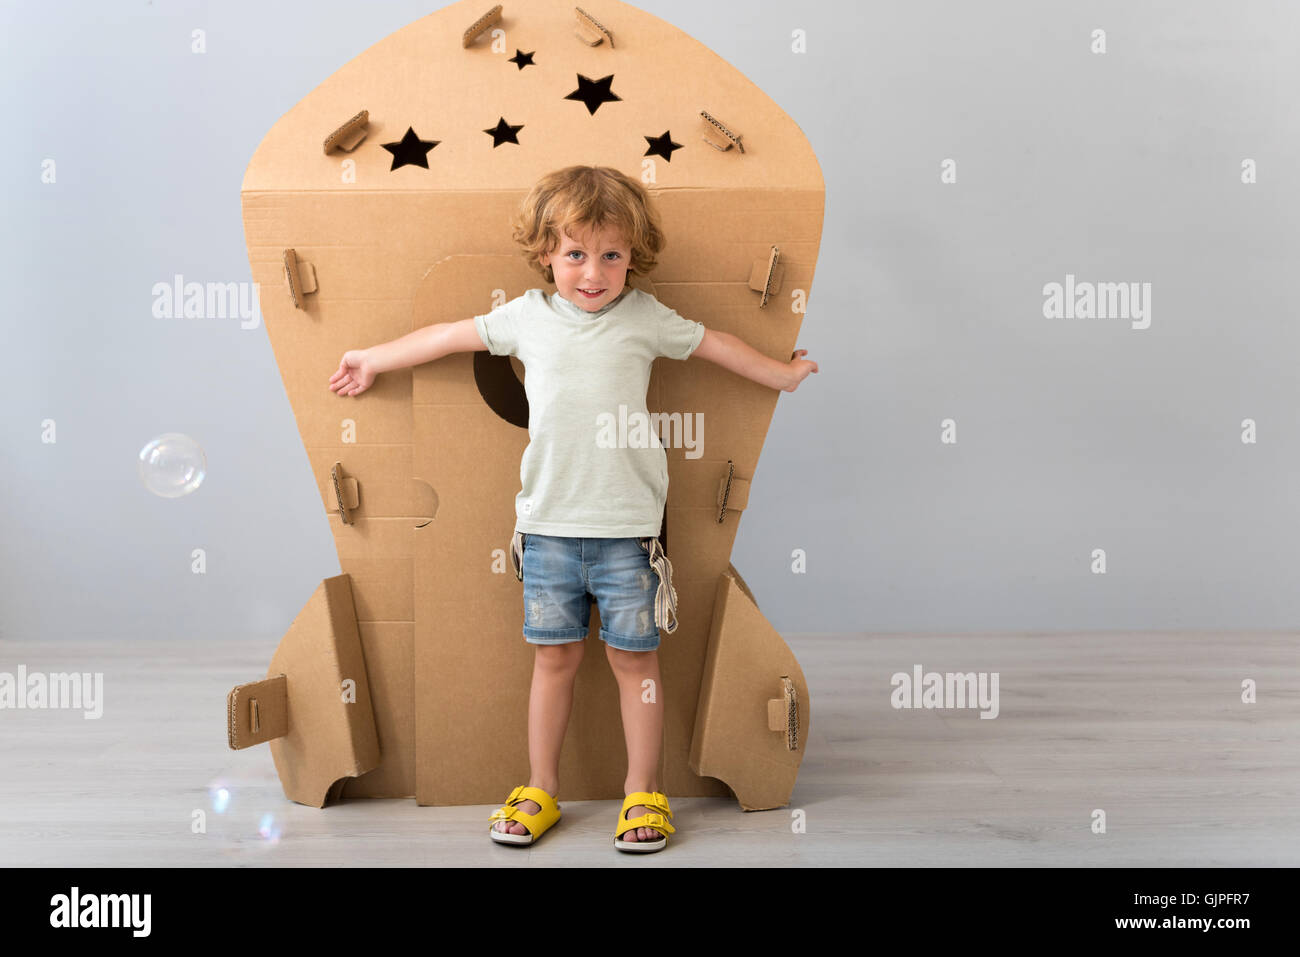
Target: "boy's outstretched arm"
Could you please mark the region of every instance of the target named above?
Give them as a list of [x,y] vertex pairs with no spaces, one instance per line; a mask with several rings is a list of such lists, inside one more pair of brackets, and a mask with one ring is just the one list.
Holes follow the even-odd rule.
[[405,336],[365,349],[344,352],[339,368],[329,379],[329,388],[343,396],[357,395],[369,388],[379,373],[432,361],[452,353],[488,350],[475,329],[474,320],[471,318],[452,322],[432,324],[413,331]]
[[793,392],[808,374],[818,372],[817,364],[811,360],[796,358],[808,350],[797,350],[789,363],[782,362],[765,355],[732,334],[706,328],[705,334],[692,356],[706,359],[770,388]]

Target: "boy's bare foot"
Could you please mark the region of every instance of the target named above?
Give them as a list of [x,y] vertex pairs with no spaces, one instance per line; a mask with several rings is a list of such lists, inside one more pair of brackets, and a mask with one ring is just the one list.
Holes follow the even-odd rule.
[[[620,836],[620,840],[629,842],[644,841],[654,841],[663,836],[660,832],[653,828],[643,826],[626,831]],[[631,820],[643,814],[649,813],[650,809],[643,805],[634,805],[628,809],[625,820]]]
[[[494,830],[520,835],[527,835],[529,831],[520,821],[495,821]],[[521,812],[529,814],[536,814],[542,809],[537,802],[525,798],[517,806]]]

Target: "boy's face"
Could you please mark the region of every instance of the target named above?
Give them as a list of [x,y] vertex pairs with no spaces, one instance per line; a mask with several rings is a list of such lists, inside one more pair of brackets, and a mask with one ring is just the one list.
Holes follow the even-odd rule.
[[597,233],[590,231],[576,238],[562,231],[559,246],[554,252],[542,254],[541,264],[551,266],[558,293],[564,298],[591,313],[614,301],[623,291],[631,253],[630,247],[615,228],[607,228]]

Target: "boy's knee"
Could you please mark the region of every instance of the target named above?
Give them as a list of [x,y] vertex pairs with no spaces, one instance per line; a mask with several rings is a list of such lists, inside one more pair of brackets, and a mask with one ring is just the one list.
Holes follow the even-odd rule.
[[618,668],[622,667],[627,668],[642,669],[651,663],[657,654],[657,649],[645,651],[630,651],[618,648],[606,643],[607,656],[613,667]]
[[564,670],[577,667],[581,661],[585,646],[584,640],[555,644],[540,644],[536,646],[536,662],[545,667],[556,670]]

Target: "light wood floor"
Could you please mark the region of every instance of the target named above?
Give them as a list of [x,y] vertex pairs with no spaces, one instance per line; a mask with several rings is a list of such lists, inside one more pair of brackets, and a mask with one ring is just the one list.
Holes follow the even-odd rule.
[[[412,800],[355,800],[322,810],[295,805],[283,796],[267,746],[231,752],[225,741],[224,700],[231,686],[263,676],[274,644],[239,642],[201,648],[161,642],[0,642],[0,672],[104,672],[104,718],[86,721],[78,711],[0,710],[0,865],[117,866],[170,865],[462,866],[593,865],[626,866],[792,865],[941,866],[1294,866],[1300,863],[1300,636],[1290,633],[947,637],[787,635],[811,686],[812,729],[790,808],[746,813],[731,800],[671,798],[678,830],[665,852],[644,857],[618,853],[609,842],[618,802],[565,802],[565,819],[534,849],[496,847],[484,834],[491,807],[420,807]],[[917,665],[934,672],[998,671],[1000,715],[991,721],[968,711],[894,710],[889,677]],[[214,814],[208,789],[222,783],[231,791],[229,808]],[[1249,677],[1258,685],[1258,704],[1241,703],[1241,682]],[[274,842],[257,833],[267,813],[281,834]],[[207,810],[207,834],[190,833],[196,809]],[[1092,811],[1106,812],[1106,834],[1091,833]],[[807,832],[792,833],[792,810],[803,810]]]

